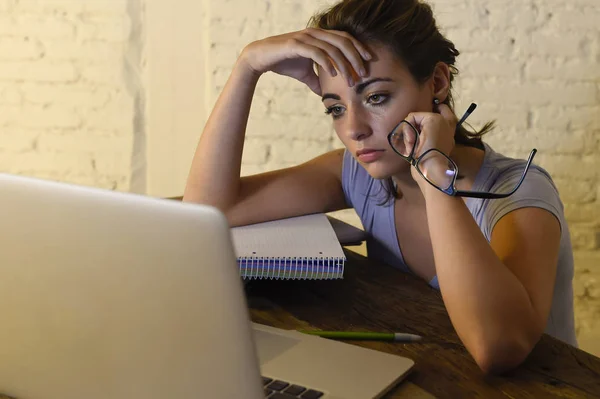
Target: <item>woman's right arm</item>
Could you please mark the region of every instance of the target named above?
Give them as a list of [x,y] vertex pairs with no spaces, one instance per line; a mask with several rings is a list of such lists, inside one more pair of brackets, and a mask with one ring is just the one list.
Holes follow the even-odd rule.
[[252,99],[259,77],[268,70],[300,80],[309,86],[315,93],[320,94],[318,79],[312,68],[314,61],[330,73],[336,73],[332,61],[345,77],[351,76],[364,67],[361,55],[367,53],[363,46],[345,34],[311,29],[279,36],[253,43],[246,48],[238,60],[208,120],[195,153],[184,194],[184,201],[200,203],[215,206],[225,213],[231,225],[240,225],[318,212],[327,212],[347,207],[341,186],[342,150],[332,151],[303,164],[293,167],[248,177],[240,178],[241,162],[245,132]]

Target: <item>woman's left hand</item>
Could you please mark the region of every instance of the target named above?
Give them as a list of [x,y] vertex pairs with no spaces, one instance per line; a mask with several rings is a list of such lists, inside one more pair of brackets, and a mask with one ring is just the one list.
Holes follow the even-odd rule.
[[[455,145],[454,136],[457,123],[457,118],[448,106],[444,104],[439,104],[436,108],[437,113],[424,112],[410,113],[405,119],[415,127],[420,133],[418,145],[414,152],[414,157],[418,158],[425,152],[430,149],[435,148],[449,157]],[[412,177],[420,186],[422,182],[426,183],[415,168],[411,168]]]

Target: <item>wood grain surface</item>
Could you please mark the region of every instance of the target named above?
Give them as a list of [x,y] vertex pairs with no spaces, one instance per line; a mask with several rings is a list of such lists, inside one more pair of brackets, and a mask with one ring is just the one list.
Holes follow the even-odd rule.
[[[379,264],[351,251],[345,250],[348,260],[343,281],[293,281],[259,280],[249,282],[245,287],[253,321],[281,328],[365,331],[393,331],[419,334],[425,338],[420,343],[351,342],[357,345],[412,358],[416,363],[407,380],[438,398],[479,397],[488,398],[547,398],[551,397],[578,398],[600,397],[600,359],[547,335],[543,336],[523,365],[504,376],[487,376],[482,373],[459,339],[451,323],[439,293],[417,277],[403,273],[383,264]],[[388,398],[403,397],[401,384]]]

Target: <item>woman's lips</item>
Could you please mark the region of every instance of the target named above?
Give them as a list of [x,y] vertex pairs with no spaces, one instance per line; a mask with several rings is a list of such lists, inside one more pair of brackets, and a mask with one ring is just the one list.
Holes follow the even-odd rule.
[[362,149],[364,150],[359,150],[357,153],[357,157],[361,162],[366,163],[370,163],[375,161],[379,159],[383,154],[384,150],[366,149]]

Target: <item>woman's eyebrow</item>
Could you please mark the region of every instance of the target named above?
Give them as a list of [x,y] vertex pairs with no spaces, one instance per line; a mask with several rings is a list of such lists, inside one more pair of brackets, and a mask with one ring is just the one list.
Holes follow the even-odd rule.
[[332,93],[327,93],[322,96],[322,101],[325,101],[327,99],[332,99],[340,101],[339,100],[341,99],[340,96]]
[[380,78],[376,78],[370,79],[356,86],[355,90],[357,94],[362,94],[362,93],[367,86],[374,83],[383,81],[388,82],[393,82],[393,79],[389,78],[385,78],[384,77]]
[[[355,90],[357,94],[362,94],[362,93],[365,89],[365,88],[374,83],[379,82],[393,82],[393,79],[389,78],[382,77],[380,78],[373,78],[366,81],[356,86]],[[327,99],[332,99],[340,101],[339,100],[341,99],[339,95],[331,93],[325,93],[322,97],[322,101],[325,101]]]

